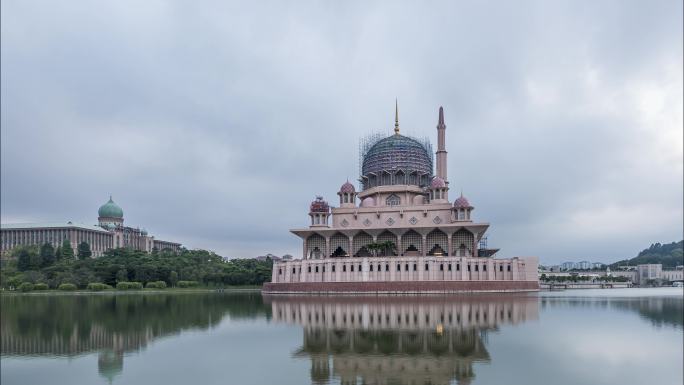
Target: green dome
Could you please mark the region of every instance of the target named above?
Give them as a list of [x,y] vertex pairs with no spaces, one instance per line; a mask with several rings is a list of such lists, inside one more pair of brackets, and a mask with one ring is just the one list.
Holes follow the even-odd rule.
[[115,204],[110,196],[110,200],[99,208],[98,213],[99,217],[118,218],[123,218],[123,212],[122,208]]

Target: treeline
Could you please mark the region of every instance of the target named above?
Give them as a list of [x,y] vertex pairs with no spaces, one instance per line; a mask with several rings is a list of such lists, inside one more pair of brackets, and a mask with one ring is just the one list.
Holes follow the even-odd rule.
[[60,247],[54,250],[50,245],[19,247],[12,251],[13,258],[5,261],[0,272],[0,285],[4,288],[16,288],[25,282],[33,284],[44,283],[54,290],[63,284],[73,284],[82,289],[87,287],[89,283],[100,283],[115,286],[120,282],[139,282],[143,284],[162,281],[170,287],[175,287],[180,282],[192,281],[201,286],[218,287],[240,285],[259,285],[271,280],[272,260],[238,259],[226,260],[215,253],[203,250],[183,250],[177,253],[170,251],[154,251],[150,253],[122,248],[109,250],[100,258],[91,258],[89,247],[79,245],[76,254],[66,242]]
[[684,240],[665,244],[656,243],[651,245],[649,248],[643,250],[635,257],[631,259],[619,261],[611,265],[610,264],[611,269],[624,265],[653,264],[662,264],[663,268],[674,268],[677,266],[684,265]]

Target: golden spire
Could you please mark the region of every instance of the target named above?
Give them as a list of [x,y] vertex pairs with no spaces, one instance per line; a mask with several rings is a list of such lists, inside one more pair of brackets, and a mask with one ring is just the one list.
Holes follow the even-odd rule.
[[398,102],[396,98],[395,99],[395,126],[394,131],[396,135],[399,135],[399,131],[398,114]]

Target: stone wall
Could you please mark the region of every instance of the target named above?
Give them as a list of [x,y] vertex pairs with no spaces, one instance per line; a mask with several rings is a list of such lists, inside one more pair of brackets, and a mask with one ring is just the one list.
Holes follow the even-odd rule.
[[502,292],[525,291],[539,291],[539,283],[535,281],[424,281],[420,282],[414,281],[396,281],[392,282],[309,282],[287,283],[264,283],[263,291],[269,293],[394,293],[399,294],[422,293],[445,293],[468,292]]

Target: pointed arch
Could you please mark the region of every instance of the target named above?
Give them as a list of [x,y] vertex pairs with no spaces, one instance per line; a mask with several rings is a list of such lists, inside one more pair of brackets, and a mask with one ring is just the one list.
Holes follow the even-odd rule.
[[441,229],[435,229],[427,235],[427,245],[428,255],[439,255],[444,256],[448,255],[448,238],[446,234]]
[[331,256],[336,257],[342,257],[349,256],[349,238],[345,235],[339,232],[335,232],[330,239],[330,248]]
[[[354,235],[353,241],[353,245],[352,256],[359,256],[359,251],[367,253],[368,251],[365,246],[373,242],[373,237],[366,232],[362,231]],[[363,248],[365,250],[360,250]]]
[[387,197],[385,202],[386,204],[386,206],[397,206],[401,205],[401,199],[398,195],[393,193]]
[[401,255],[408,256],[419,256],[423,255],[422,246],[422,237],[419,233],[414,230],[410,230],[403,234],[401,240],[401,246],[400,251]]
[[473,233],[463,228],[461,228],[453,234],[452,239],[453,255],[457,256],[461,256],[468,257],[474,256],[474,244],[475,242]]
[[397,185],[402,185],[406,184],[406,176],[404,172],[405,171],[399,170],[395,173],[394,178],[394,184]]
[[324,257],[326,245],[325,238],[318,234],[311,234],[307,239],[306,246],[307,244],[307,259],[319,259]]
[[385,231],[378,235],[377,239],[377,243],[382,244],[386,242],[391,242],[394,246],[381,250],[377,255],[390,256],[396,256],[398,248],[397,240],[397,236],[386,229]]

